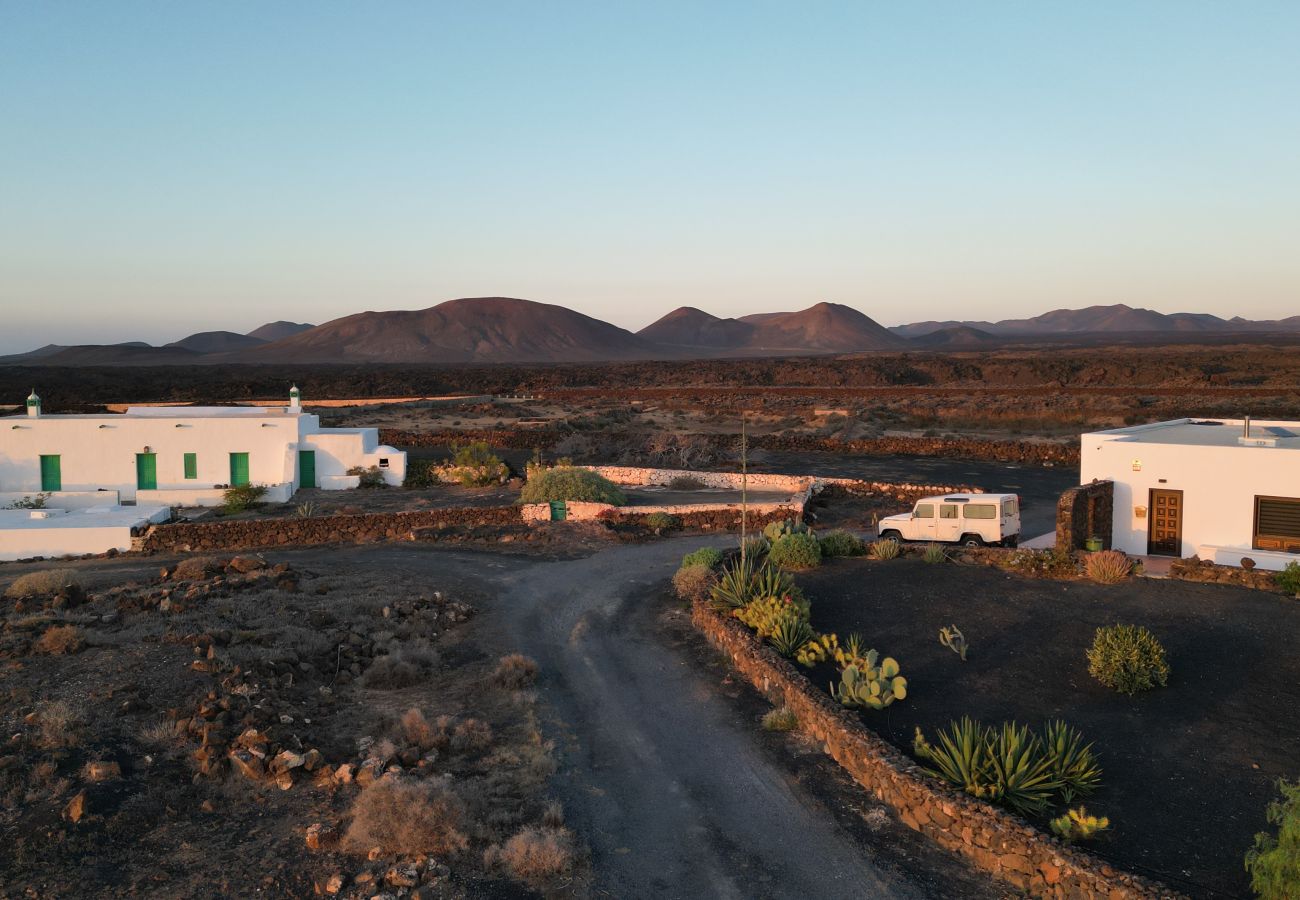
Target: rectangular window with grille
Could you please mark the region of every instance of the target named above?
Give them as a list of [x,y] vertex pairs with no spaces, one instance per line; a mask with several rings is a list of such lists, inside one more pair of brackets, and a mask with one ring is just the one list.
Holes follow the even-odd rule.
[[1255,501],[1255,517],[1253,546],[1257,549],[1282,550],[1292,552],[1300,552],[1300,499],[1262,496],[1256,496]]

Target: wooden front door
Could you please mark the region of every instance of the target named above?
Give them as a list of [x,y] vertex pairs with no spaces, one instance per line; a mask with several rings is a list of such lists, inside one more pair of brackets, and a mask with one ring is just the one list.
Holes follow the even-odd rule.
[[1181,553],[1182,537],[1182,520],[1183,492],[1176,490],[1152,489],[1150,492],[1148,554],[1180,557]]

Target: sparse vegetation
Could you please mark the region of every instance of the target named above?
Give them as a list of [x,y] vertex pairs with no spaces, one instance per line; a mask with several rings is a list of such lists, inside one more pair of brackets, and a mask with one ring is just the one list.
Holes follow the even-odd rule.
[[463,444],[454,444],[451,465],[450,477],[465,486],[484,486],[503,483],[509,476],[509,469],[500,458],[493,454],[486,441],[475,441]]
[[684,565],[674,575],[672,581],[675,592],[678,597],[689,602],[706,599],[711,596],[714,589],[718,582],[718,576],[712,567],[702,564]]
[[674,529],[679,528],[681,524],[681,520],[677,516],[664,512],[654,512],[643,517],[642,523],[645,527],[653,530],[657,533]]
[[535,681],[538,670],[537,664],[533,659],[517,653],[501,657],[492,676],[494,683],[501,687],[511,690],[519,690],[531,685]]
[[817,538],[810,532],[784,533],[772,543],[768,555],[768,563],[779,568],[798,571],[810,569],[820,565],[822,553]]
[[383,471],[377,466],[364,467],[355,465],[347,470],[345,474],[359,478],[357,488],[366,489],[375,489],[387,487]]
[[342,847],[348,852],[365,854],[376,848],[383,854],[391,856],[445,855],[461,851],[469,844],[464,829],[464,804],[451,788],[436,780],[404,781],[392,779],[380,779],[362,791],[351,806],[351,822],[343,836]]
[[1291,560],[1285,568],[1277,572],[1274,577],[1277,584],[1280,589],[1290,594],[1300,596],[1300,563]]
[[795,730],[798,726],[798,717],[788,706],[781,706],[766,713],[762,719],[762,727],[766,730],[770,731],[787,732]]
[[266,486],[254,484],[248,484],[228,487],[224,492],[222,510],[229,515],[249,510],[259,504],[267,491]]
[[490,866],[495,862],[500,862],[513,877],[533,887],[542,887],[549,881],[566,874],[573,868],[575,855],[573,835],[567,828],[543,825],[527,827],[510,838],[498,852],[490,852],[484,859]]
[[295,515],[299,518],[312,518],[316,516],[319,508],[317,503],[313,501],[306,501],[298,504],[295,508]]
[[22,574],[5,590],[5,596],[12,599],[21,599],[51,596],[67,588],[79,589],[81,585],[79,577],[74,569],[48,569]]
[[1103,584],[1115,584],[1128,577],[1132,569],[1132,562],[1124,553],[1114,550],[1106,550],[1089,553],[1085,557],[1084,565],[1086,573],[1091,580]]
[[85,646],[84,634],[79,628],[73,625],[57,625],[47,629],[33,647],[37,652],[52,655],[75,654]]
[[865,545],[859,538],[847,531],[838,528],[821,535],[818,541],[823,557],[849,557],[862,555],[865,551]]
[[1087,653],[1089,674],[1103,685],[1117,691],[1131,695],[1166,685],[1170,671],[1164,647],[1146,627],[1118,624],[1097,629],[1094,641]]
[[75,747],[81,743],[84,720],[83,714],[64,701],[46,701],[39,704],[35,711],[35,723],[37,727],[37,739],[39,746],[48,749],[55,749]]
[[869,553],[871,558],[884,561],[896,559],[899,555],[901,550],[901,544],[897,539],[891,538],[886,538],[874,541],[870,544]]
[[381,689],[398,689],[412,686],[424,681],[435,661],[435,655],[430,651],[423,652],[407,648],[377,657],[365,671],[362,677],[362,682],[366,688]]
[[594,471],[582,468],[558,466],[533,473],[525,484],[521,494],[521,502],[526,503],[541,503],[555,501],[582,501],[604,503],[616,506],[627,505],[626,495],[614,484]]
[[1300,896],[1300,782],[1289,782],[1284,779],[1277,784],[1282,799],[1271,801],[1266,810],[1267,821],[1277,829],[1277,833],[1261,832],[1256,834],[1253,847],[1245,855],[1245,869],[1250,875],[1252,889],[1257,896],[1269,900],[1294,900]]

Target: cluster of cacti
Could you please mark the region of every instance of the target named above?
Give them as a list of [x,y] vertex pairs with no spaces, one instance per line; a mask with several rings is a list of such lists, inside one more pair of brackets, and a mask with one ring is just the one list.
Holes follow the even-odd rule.
[[1051,820],[1049,824],[1052,831],[1067,842],[1090,839],[1109,828],[1110,823],[1108,818],[1089,815],[1084,807],[1079,807]]
[[939,631],[939,640],[942,645],[957,653],[962,661],[966,661],[968,646],[963,634],[956,625],[942,627]]
[[879,560],[891,560],[897,558],[901,551],[901,544],[897,539],[891,538],[886,538],[874,541],[870,544],[869,553],[870,557]]
[[763,535],[771,544],[787,534],[802,534],[811,532],[809,528],[805,523],[789,518],[768,523],[763,530]]
[[834,657],[838,650],[838,639],[836,633],[815,635],[796,655],[796,661],[805,666],[809,667]]
[[806,625],[808,620],[808,608],[806,604],[799,604],[791,596],[784,597],[764,597],[753,600],[745,606],[734,610],[732,614],[743,623],[756,631],[761,638],[773,638],[786,623],[799,622]]
[[1042,737],[1013,722],[1004,723],[999,727],[987,727],[965,716],[938,733],[938,746],[931,745],[917,727],[914,740],[914,751],[917,757],[933,764],[930,774],[944,779],[973,795],[1006,805],[1023,814],[1045,814],[1054,801],[1069,803],[1078,795],[1090,792],[1100,783],[1101,773],[1090,745],[1083,745],[1081,734],[1060,722],[1049,722]]
[[885,657],[877,666],[877,652],[871,649],[862,660],[863,665],[851,664],[842,669],[840,685],[831,684],[831,694],[837,701],[846,706],[864,707],[874,709],[882,709],[897,700],[905,699],[907,692],[907,682],[899,673],[898,663],[892,657]]

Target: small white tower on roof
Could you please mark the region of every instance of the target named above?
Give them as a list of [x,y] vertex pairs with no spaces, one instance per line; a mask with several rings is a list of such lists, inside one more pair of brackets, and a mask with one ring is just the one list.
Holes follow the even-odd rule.
[[39,417],[41,412],[41,400],[33,388],[26,400],[26,412],[29,417]]
[[296,384],[291,387],[289,395],[290,399],[289,408],[293,410],[297,410],[301,408],[301,394],[299,389]]

